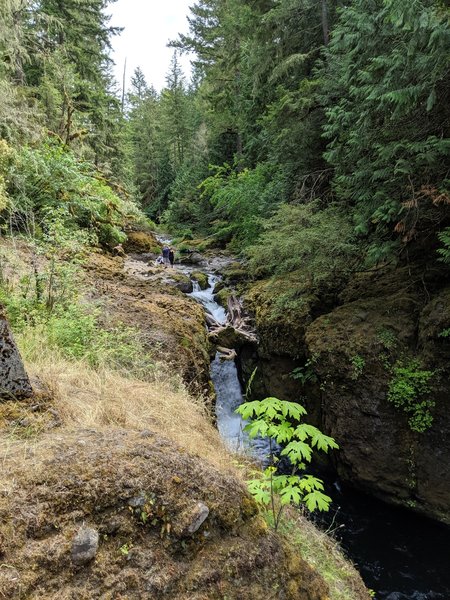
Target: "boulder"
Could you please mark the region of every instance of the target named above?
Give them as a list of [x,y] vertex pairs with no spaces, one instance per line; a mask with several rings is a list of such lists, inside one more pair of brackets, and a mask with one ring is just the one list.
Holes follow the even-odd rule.
[[208,275],[205,273],[201,271],[193,271],[191,274],[191,278],[196,281],[197,281],[201,289],[204,290],[208,288],[209,284],[208,279]]
[[201,264],[205,261],[204,260],[203,256],[198,252],[187,252],[185,253],[181,253],[177,261],[178,263],[183,264]]
[[0,304],[0,401],[30,397],[32,394],[32,388],[8,323],[3,307]]
[[207,505],[202,502],[197,502],[178,515],[174,524],[174,533],[179,536],[182,537],[186,535],[191,535],[197,532],[201,526],[209,516],[210,511]]
[[146,253],[159,254],[161,250],[161,245],[152,232],[143,230],[137,231],[136,230],[127,232],[127,239],[123,244],[123,249],[128,253]]
[[99,541],[99,534],[97,530],[89,527],[81,527],[77,533],[73,541],[71,554],[73,562],[78,565],[83,565],[91,561],[97,553]]

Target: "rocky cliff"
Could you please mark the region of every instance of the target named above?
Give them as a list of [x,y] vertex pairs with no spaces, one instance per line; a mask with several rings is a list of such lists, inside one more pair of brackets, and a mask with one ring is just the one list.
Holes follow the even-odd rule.
[[247,304],[253,312],[261,342],[258,349],[248,347],[242,352],[244,376],[259,365],[259,373],[256,383],[256,395],[267,394],[301,401],[307,405],[311,418],[339,442],[341,449],[336,455],[336,469],[342,479],[387,501],[407,506],[434,518],[448,522],[450,511],[450,480],[447,469],[450,462],[450,414],[448,409],[450,400],[450,279],[448,269],[434,260],[427,262],[417,260],[408,264],[356,274],[343,288],[329,289],[323,294],[317,289],[305,287],[295,310],[274,311],[275,291],[290,285],[290,280],[257,282],[247,292]]

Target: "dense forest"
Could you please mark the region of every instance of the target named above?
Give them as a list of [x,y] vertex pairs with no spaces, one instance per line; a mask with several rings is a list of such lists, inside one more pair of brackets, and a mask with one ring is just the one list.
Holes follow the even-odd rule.
[[[288,547],[279,537],[273,487],[275,467],[268,466],[269,495],[253,480],[253,496],[272,504],[272,517],[260,520],[258,507],[219,439],[212,404],[221,384],[228,394],[229,380],[212,382],[211,362],[231,359],[234,385],[245,408],[237,410],[265,432],[276,428],[293,465],[310,463],[313,446],[331,453],[313,466],[352,488],[440,523],[450,523],[448,480],[450,340],[450,103],[450,9],[444,0],[192,0],[186,33],[167,41],[173,52],[163,89],[156,90],[138,67],[123,91],[113,75],[112,46],[121,29],[110,25],[111,0],[0,0],[0,327],[0,351],[11,327],[31,381],[21,366],[20,378],[26,380],[24,398],[5,396],[0,375],[0,439],[6,484],[17,491],[0,497],[0,597],[95,597],[99,593],[186,600],[198,597],[261,598],[269,589],[288,599],[368,600],[369,593],[356,573],[300,515],[286,509]],[[288,503],[328,508],[330,500],[309,473],[292,484],[295,473],[279,475]],[[168,270],[153,264],[164,243],[175,245],[177,268]],[[193,282],[224,315],[220,323],[192,298]],[[255,406],[263,397],[269,417],[279,407],[281,424],[263,424]],[[183,73],[180,57],[192,55],[192,73]],[[438,590],[448,591],[437,559]],[[94,554],[80,559],[75,550],[88,545]],[[305,404],[312,423],[300,425]],[[39,564],[50,576],[39,579]],[[220,265],[213,275],[208,260]],[[77,576],[88,563],[93,571]]]
[[[44,221],[66,220],[105,244],[121,239],[114,226],[126,209],[119,204],[133,199],[149,217],[188,236],[195,232],[247,254],[255,275],[289,271],[305,264],[313,277],[321,279],[331,271],[344,275],[348,270],[396,259],[412,240],[439,238],[441,260],[449,260],[450,233],[446,219],[449,109],[448,90],[449,11],[443,2],[427,0],[413,2],[362,0],[348,4],[327,0],[284,1],[206,0],[194,4],[189,19],[190,33],[170,42],[175,51],[164,89],[157,93],[137,68],[129,90],[122,99],[113,79],[108,55],[112,37],[120,32],[108,25],[107,1],[27,2],[23,0],[4,0],[1,7],[1,67],[2,205],[12,226],[25,227],[26,213]],[[179,52],[194,51],[193,75],[188,84],[178,64]],[[64,189],[77,191],[77,201],[60,202]],[[46,180],[51,188],[42,195]]]

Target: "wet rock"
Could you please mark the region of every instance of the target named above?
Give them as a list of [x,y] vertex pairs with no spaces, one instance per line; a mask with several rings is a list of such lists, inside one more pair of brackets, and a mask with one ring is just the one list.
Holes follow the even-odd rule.
[[14,399],[29,397],[32,395],[32,388],[10,329],[6,317],[3,307],[0,304],[0,401]]
[[71,554],[73,562],[78,565],[82,565],[87,563],[93,559],[97,553],[99,541],[99,534],[97,530],[89,527],[82,527],[78,532],[73,541]]
[[198,282],[199,285],[202,290],[204,290],[208,288],[208,278],[207,274],[200,271],[193,271],[191,275],[191,278]]
[[228,304],[228,301],[232,294],[230,290],[226,288],[221,288],[214,296],[214,300],[221,306],[225,308],[227,308]]

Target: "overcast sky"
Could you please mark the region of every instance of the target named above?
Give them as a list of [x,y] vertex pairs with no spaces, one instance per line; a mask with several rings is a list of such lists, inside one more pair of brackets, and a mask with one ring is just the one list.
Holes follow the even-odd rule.
[[[177,38],[178,33],[186,33],[188,29],[187,16],[189,12],[188,6],[194,4],[195,0],[119,0],[109,6],[107,12],[113,16],[109,25],[125,27],[120,35],[112,38],[113,51],[112,58],[116,64],[115,69],[116,78],[121,88],[125,57],[127,61],[127,87],[134,71],[137,66],[141,67],[149,84],[153,84],[156,89],[160,90],[165,84],[165,76],[169,67],[173,49],[166,47],[168,40]],[[185,75],[189,75],[189,60],[188,56],[182,56],[181,61]]]

